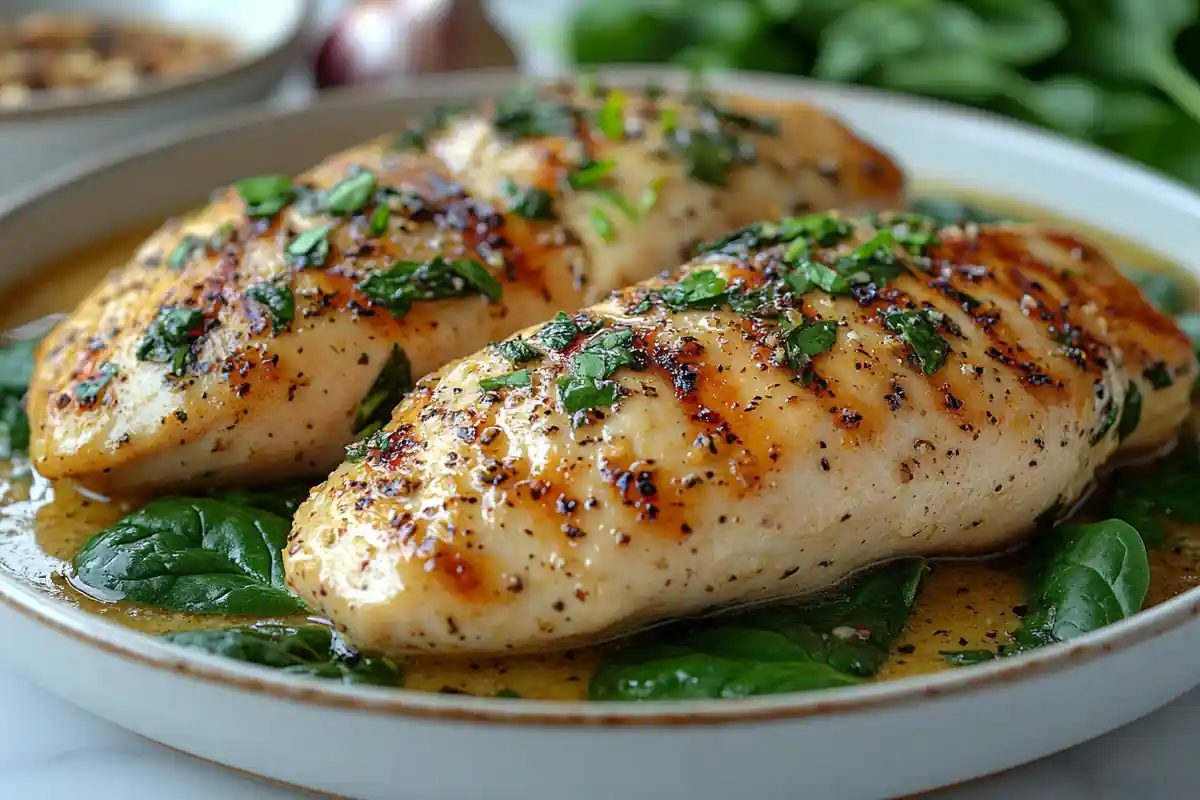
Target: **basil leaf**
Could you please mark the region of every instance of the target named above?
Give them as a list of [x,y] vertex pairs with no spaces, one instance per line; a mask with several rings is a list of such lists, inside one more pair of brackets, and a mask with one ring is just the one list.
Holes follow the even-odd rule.
[[246,293],[249,298],[265,306],[270,313],[273,333],[278,333],[287,329],[293,320],[294,316],[294,299],[292,291],[289,286],[270,283],[262,283],[250,287]]
[[152,502],[92,537],[77,554],[74,563],[76,580],[106,596],[174,611],[230,614],[285,615],[305,610],[303,602],[287,590],[281,556],[290,525],[285,518],[239,504],[201,498],[166,498]]
[[599,667],[589,687],[590,700],[653,700],[699,698],[732,698],[853,685],[876,674],[886,660],[891,647],[906,626],[921,581],[928,568],[923,560],[904,560],[878,567],[816,601],[716,617],[700,622],[681,623],[661,630],[615,655]]
[[814,357],[831,349],[835,343],[839,324],[835,319],[821,321],[806,321],[786,332],[784,339],[788,365],[792,369],[801,374],[805,384],[814,379],[810,367]]
[[390,212],[388,205],[382,203],[375,208],[372,213],[369,222],[372,234],[377,235],[381,235],[387,231],[389,222]]
[[356,436],[362,436],[369,427],[386,423],[391,417],[393,409],[412,389],[414,385],[410,361],[403,349],[394,344],[388,358],[372,386],[361,403],[354,419],[353,428]]
[[479,383],[481,390],[488,391],[492,391],[507,388],[518,388],[530,386],[530,373],[526,370],[521,370],[512,372],[492,378],[481,379]]
[[195,308],[183,307],[164,307],[150,324],[136,353],[137,360],[171,364],[171,375],[180,376],[195,357],[194,345],[204,333],[204,320],[202,312]]
[[289,626],[271,623],[257,623],[253,625],[209,630],[180,631],[165,635],[162,639],[173,644],[280,670],[287,673],[337,680],[346,684],[400,685],[402,677],[401,669],[391,659],[364,657],[352,650],[342,638],[324,625]]
[[74,387],[74,394],[79,403],[84,406],[90,406],[95,404],[103,390],[117,373],[119,368],[110,362],[102,362],[93,374],[77,382]]
[[282,175],[266,175],[243,179],[233,185],[244,201],[247,215],[253,217],[271,217],[281,211],[294,196],[295,192],[290,177]]
[[551,220],[556,218],[553,206],[553,199],[549,193],[538,189],[530,188],[519,188],[510,180],[506,180],[502,187],[502,192],[509,200],[508,211],[522,217],[530,219]]
[[330,214],[348,216],[356,213],[362,210],[374,193],[376,186],[376,179],[373,173],[364,169],[359,169],[341,180],[330,189],[326,199],[325,208]]
[[327,236],[333,227],[329,225],[309,229],[299,235],[285,248],[285,257],[289,262],[302,268],[313,267],[323,267],[328,257],[330,246]]
[[494,345],[497,353],[514,365],[520,364],[540,359],[543,355],[541,351],[531,345],[525,340],[517,338],[500,342]]
[[479,263],[465,259],[447,260],[439,256],[427,262],[397,262],[391,269],[372,273],[356,287],[374,302],[384,307],[396,317],[402,317],[410,310],[413,303],[482,294],[494,301],[499,301],[502,295],[502,284]]
[[898,310],[886,312],[884,316],[885,327],[897,333],[908,343],[918,364],[927,375],[932,375],[944,365],[950,350],[949,344],[938,331],[944,316],[939,312],[928,309]]

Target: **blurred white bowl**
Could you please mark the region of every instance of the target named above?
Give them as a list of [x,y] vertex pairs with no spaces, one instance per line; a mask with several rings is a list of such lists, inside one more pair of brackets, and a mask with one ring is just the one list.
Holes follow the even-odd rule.
[[168,80],[150,82],[133,92],[120,94],[89,93],[67,96],[47,91],[22,105],[0,109],[0,196],[110,144],[160,130],[168,125],[265,98],[276,87],[303,43],[306,22],[313,0],[256,0],[252,2],[195,0],[5,0],[0,5],[0,19],[13,19],[34,11],[164,26],[172,29],[217,35],[234,43],[234,58],[207,70]]

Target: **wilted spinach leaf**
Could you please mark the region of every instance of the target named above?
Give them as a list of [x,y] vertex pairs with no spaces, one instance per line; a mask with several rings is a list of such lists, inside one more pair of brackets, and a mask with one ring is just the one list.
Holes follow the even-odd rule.
[[808,604],[782,606],[676,625],[673,629],[655,631],[647,644],[635,644],[600,666],[589,687],[589,697],[594,700],[653,700],[699,698],[731,698],[851,685],[874,675],[886,660],[891,646],[904,629],[928,565],[922,560],[904,560],[874,568],[831,594]]
[[154,501],[93,536],[74,558],[76,580],[103,596],[177,611],[232,614],[285,615],[304,610],[303,602],[287,590],[281,556],[290,524],[284,517],[240,503],[200,498],[166,498]]
[[258,624],[220,629],[184,631],[167,634],[163,638],[173,644],[205,651],[217,655],[281,670],[286,673],[336,680],[348,684],[399,685],[403,676],[400,668],[389,659],[380,657],[364,657],[356,652],[326,625],[291,626],[269,623]]

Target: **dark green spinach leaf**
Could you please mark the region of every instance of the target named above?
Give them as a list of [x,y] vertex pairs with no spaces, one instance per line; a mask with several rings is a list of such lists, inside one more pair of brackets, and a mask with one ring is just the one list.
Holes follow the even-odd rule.
[[285,518],[238,503],[201,498],[166,498],[154,501],[90,538],[74,559],[75,580],[107,599],[120,599],[170,610],[199,613],[252,614],[264,616],[285,615],[305,610],[303,602],[287,590],[281,556],[290,524]]
[[16,451],[24,451],[28,448],[30,436],[29,422],[23,406],[23,399],[33,374],[34,352],[42,337],[27,339],[12,339],[5,337],[0,340],[0,459],[10,459]]
[[380,657],[364,657],[356,652],[326,625],[289,626],[271,623],[257,623],[253,625],[219,629],[183,631],[166,634],[163,639],[173,644],[280,670],[286,673],[336,680],[346,684],[400,685],[403,675],[399,667],[389,659]]
[[877,567],[853,579],[833,593],[812,602],[715,617],[705,621],[684,623],[655,631],[644,644],[634,644],[601,665],[588,687],[591,700],[654,700],[700,698],[732,698],[852,685],[877,673],[908,620],[927,565],[922,560],[904,560]]
[[394,344],[388,358],[372,386],[361,403],[354,419],[353,428],[356,436],[364,436],[386,423],[391,417],[393,409],[414,387],[411,365],[406,353],[398,346]]
[[285,519],[290,520],[301,503],[306,500],[311,490],[309,482],[284,484],[267,488],[241,489],[232,489],[219,492],[214,495],[214,499],[227,503],[235,503],[275,514]]

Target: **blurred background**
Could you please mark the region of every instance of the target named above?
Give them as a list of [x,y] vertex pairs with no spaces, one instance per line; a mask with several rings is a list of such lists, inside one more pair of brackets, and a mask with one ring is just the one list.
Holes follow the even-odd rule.
[[[978,107],[1088,141],[1200,186],[1200,0],[360,0],[1,0],[0,5],[0,190],[126,139],[256,102],[303,104],[321,90],[380,82],[422,72],[517,65],[534,75],[608,63],[672,63],[688,68],[761,70],[876,87]],[[234,63],[256,46],[274,58],[255,83],[149,117],[134,104],[117,104],[88,115],[87,103],[207,75],[224,59]],[[49,106],[76,103],[70,133],[53,133],[44,121]],[[302,9],[302,31],[267,33],[285,6]],[[118,24],[141,21],[161,28],[139,46]]]

